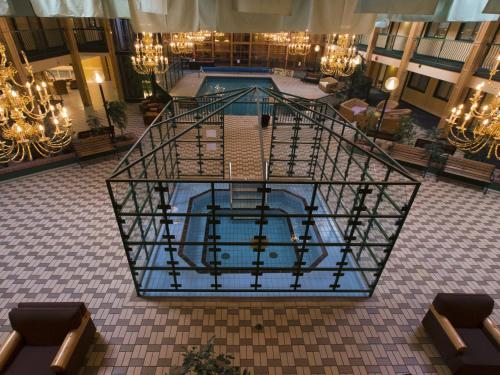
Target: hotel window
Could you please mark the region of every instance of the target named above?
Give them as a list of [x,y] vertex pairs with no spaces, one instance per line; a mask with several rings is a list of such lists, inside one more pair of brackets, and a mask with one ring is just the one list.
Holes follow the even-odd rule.
[[439,80],[438,85],[437,85],[433,95],[435,97],[442,100],[447,101],[449,100],[449,97],[453,88],[453,84],[449,82]]
[[457,40],[470,41],[474,41],[475,38],[480,26],[480,22],[466,22],[461,24],[457,37]]
[[429,77],[425,76],[415,73],[410,73],[410,75],[407,86],[412,89],[425,93],[427,86],[429,82]]
[[425,36],[425,37],[434,38],[441,38],[441,39],[445,38],[449,28],[450,24],[450,22],[433,22],[428,24],[426,29]]

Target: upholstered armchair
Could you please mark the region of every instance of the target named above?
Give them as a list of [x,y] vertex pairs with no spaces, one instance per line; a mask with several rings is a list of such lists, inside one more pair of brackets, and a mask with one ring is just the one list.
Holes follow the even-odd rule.
[[344,118],[351,122],[358,121],[365,115],[369,105],[364,101],[360,99],[356,98],[352,98],[340,104],[339,111]]
[[325,77],[319,80],[319,87],[322,91],[326,93],[330,93],[334,91],[338,83],[338,82],[335,78],[331,77]]
[[92,343],[94,334],[96,330],[88,311],[83,303],[21,303],[9,312],[9,317],[13,331],[0,349],[0,374],[13,375],[35,374],[39,375],[52,374],[76,375],[79,371],[86,354]]
[[423,320],[423,325],[431,337],[443,360],[455,375],[500,375],[500,331],[489,317],[493,309],[494,301],[486,294],[454,294],[440,293],[435,298]]

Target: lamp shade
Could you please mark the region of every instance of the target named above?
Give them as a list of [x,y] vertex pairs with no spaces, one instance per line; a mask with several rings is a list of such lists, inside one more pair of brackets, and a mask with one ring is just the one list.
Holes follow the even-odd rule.
[[395,77],[390,77],[385,81],[384,86],[386,89],[387,90],[391,92],[398,88],[399,84],[399,79]]

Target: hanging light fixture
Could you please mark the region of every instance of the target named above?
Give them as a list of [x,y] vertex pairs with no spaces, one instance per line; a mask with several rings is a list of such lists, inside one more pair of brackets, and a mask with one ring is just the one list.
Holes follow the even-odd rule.
[[168,69],[168,58],[163,55],[163,47],[159,41],[159,38],[154,33],[143,33],[141,34],[137,34],[136,41],[134,45],[135,49],[135,56],[132,56],[132,65],[135,71],[140,74],[160,74],[165,73]]
[[361,64],[361,57],[354,46],[355,35],[351,36],[348,34],[343,34],[339,35],[335,34],[329,34],[327,38],[327,43],[325,47],[325,53],[322,57],[320,63],[321,72],[327,75],[342,76],[349,76],[353,74],[359,64]]
[[311,46],[310,42],[310,38],[308,30],[304,32],[294,32],[290,33],[289,37],[288,52],[291,55],[307,55],[309,52]]
[[194,48],[194,44],[192,40],[188,38],[188,33],[176,33],[172,35],[172,39],[170,43],[170,48],[172,53],[177,55],[184,54],[188,54],[193,52]]
[[[476,153],[487,148],[487,158],[495,156],[496,160],[500,160],[500,90],[495,96],[490,104],[482,106],[480,104],[484,96],[482,91],[484,87],[484,82],[476,86],[476,90],[473,96],[469,100],[471,104],[467,112],[463,109],[466,105],[462,104],[452,109],[450,115],[446,120],[449,126],[448,140],[460,150],[472,153]],[[490,72],[487,84],[490,85],[493,78],[499,70],[500,56],[498,54],[495,66]]]
[[187,39],[193,42],[197,43],[201,43],[211,39],[212,35],[212,32],[207,30],[199,30],[201,31],[187,33]]
[[48,92],[46,82],[36,83],[32,69],[23,51],[21,54],[24,61],[27,78],[27,82],[23,85],[16,81],[15,76],[17,72],[6,58],[6,50],[4,44],[0,43],[0,163],[15,162],[20,162],[26,159],[33,160],[33,149],[44,158],[60,151],[70,143],[72,134],[71,123],[66,109],[59,104],[55,105],[51,104],[51,96]]

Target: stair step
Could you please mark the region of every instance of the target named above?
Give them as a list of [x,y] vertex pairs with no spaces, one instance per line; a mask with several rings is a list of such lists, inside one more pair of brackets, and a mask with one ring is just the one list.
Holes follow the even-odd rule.
[[233,199],[242,199],[257,200],[261,200],[262,196],[262,194],[260,193],[252,192],[248,192],[234,191],[233,194]]
[[254,191],[262,187],[262,184],[248,183],[232,183],[232,186],[233,190],[236,189],[248,190],[252,190]]
[[241,208],[256,209],[256,205],[260,205],[260,200],[233,200],[232,204],[232,208],[236,208],[240,209]]

